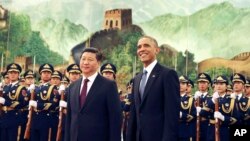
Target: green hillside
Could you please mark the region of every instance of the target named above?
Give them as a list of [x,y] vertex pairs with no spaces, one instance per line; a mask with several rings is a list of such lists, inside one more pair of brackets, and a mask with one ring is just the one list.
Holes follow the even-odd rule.
[[48,18],[46,18],[42,20],[38,23],[34,25],[37,25],[33,27],[34,29],[35,30],[40,32],[42,34],[41,35],[48,45],[51,50],[56,52],[63,56],[64,56],[65,59],[68,59],[70,55],[70,51],[72,47],[85,39],[88,34],[88,30],[84,27],[81,25],[77,25],[73,23],[66,19],[64,21],[58,22],[57,23],[54,19]]
[[27,15],[16,13],[10,13],[8,20],[9,26],[10,28],[4,30],[0,30],[0,50],[4,55],[5,60],[4,61],[5,65],[14,61],[15,56],[36,56],[37,64],[48,63],[48,62],[54,65],[58,64],[62,64],[64,61],[62,56],[55,52],[50,50],[47,43],[44,40],[41,36],[40,32],[36,32],[31,30],[31,23],[29,18]]
[[147,35],[148,34],[156,37],[162,43],[167,43],[179,50],[183,51],[187,49],[195,53],[196,61],[200,61],[212,57],[218,57],[231,58],[236,55],[240,53],[245,51],[249,51],[250,47],[250,40],[248,39],[248,35],[250,31],[250,8],[240,9],[234,7],[228,2],[218,4],[214,4],[193,14],[189,16],[181,16],[169,14],[164,15],[156,17],[148,22],[142,23],[140,25]]

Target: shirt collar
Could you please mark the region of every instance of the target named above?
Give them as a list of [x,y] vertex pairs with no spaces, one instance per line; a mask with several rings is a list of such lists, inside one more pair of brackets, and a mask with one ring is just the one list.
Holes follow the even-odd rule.
[[11,83],[11,86],[13,86],[17,84],[18,82],[19,81],[14,81],[16,82]]
[[145,68],[143,69],[147,71],[147,74],[150,74],[157,63],[157,60],[154,60],[152,63]]
[[201,92],[204,98],[207,94],[209,93],[207,92],[203,93]]
[[[91,82],[93,82],[97,76],[98,74],[98,72],[95,73],[89,77],[87,79]],[[85,81],[83,80],[87,78],[84,76],[82,76],[82,81]]]
[[184,97],[186,94],[186,93],[184,93],[180,95],[182,96],[180,97]]
[[224,98],[226,94],[224,94],[219,97]]
[[41,85],[46,86],[49,84],[49,83],[50,82],[46,82]]
[[239,100],[242,96],[242,93],[238,94],[237,95]]

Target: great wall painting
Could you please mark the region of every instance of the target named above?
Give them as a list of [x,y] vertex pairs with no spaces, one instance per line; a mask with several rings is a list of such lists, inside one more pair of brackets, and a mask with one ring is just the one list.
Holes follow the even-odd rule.
[[[194,60],[198,65],[197,72],[204,71],[213,68],[218,68],[222,67],[231,69],[234,72],[240,72],[249,77],[250,75],[250,42],[249,38],[250,26],[250,2],[246,0],[237,1],[233,0],[211,0],[207,1],[187,0],[171,0],[167,1],[161,0],[149,1],[137,0],[139,1],[127,0],[110,0],[106,1],[92,0],[87,1],[83,0],[27,0],[23,2],[19,0],[0,0],[0,30],[7,30],[3,33],[8,33],[8,22],[12,21],[7,19],[6,12],[11,12],[26,15],[30,21],[31,30],[38,33],[44,41],[49,49],[64,57],[63,63],[67,62],[64,66],[71,62],[76,61],[80,50],[85,46],[103,46],[99,48],[108,48],[112,51],[114,47],[119,46],[124,38],[120,38],[115,35],[123,34],[126,30],[126,35],[136,31],[153,36],[158,40],[160,45],[164,46],[166,43],[168,47],[166,52],[172,54],[178,51],[184,52],[188,51],[194,54]],[[12,51],[5,50],[5,41],[0,47],[1,51],[5,51],[11,53]],[[166,58],[170,56],[166,55]]]

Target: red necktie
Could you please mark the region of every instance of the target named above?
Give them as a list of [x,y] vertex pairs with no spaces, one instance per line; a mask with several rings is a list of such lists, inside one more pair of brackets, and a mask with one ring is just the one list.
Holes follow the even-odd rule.
[[89,80],[88,79],[84,79],[84,84],[81,91],[80,100],[80,104],[81,108],[82,108],[85,102],[87,93],[87,83]]

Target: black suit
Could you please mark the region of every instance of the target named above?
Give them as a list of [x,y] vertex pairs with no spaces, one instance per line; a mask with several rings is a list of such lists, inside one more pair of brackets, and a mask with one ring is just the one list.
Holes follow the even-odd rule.
[[65,136],[66,141],[121,141],[121,124],[122,120],[120,102],[117,88],[116,83],[105,78],[98,74],[91,87],[88,93],[84,106],[80,108],[79,98],[80,94],[80,90],[82,78],[73,83],[69,86],[68,103],[68,108],[66,121]]
[[134,80],[132,93],[134,94],[133,104],[131,108],[131,116],[129,122],[127,133],[127,141],[176,141],[178,138],[178,123],[180,107],[180,102],[179,81],[176,72],[170,69],[164,67],[157,63],[148,78],[142,100],[140,96],[139,90],[142,73],[137,75]]

